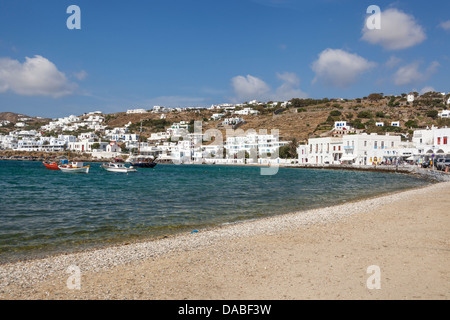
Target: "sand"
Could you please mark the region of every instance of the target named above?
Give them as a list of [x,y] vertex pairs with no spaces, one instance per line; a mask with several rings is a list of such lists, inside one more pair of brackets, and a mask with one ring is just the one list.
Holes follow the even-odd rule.
[[[450,182],[442,182],[422,188],[336,206],[246,222],[150,242],[140,243],[76,254],[63,255],[46,259],[0,266],[0,299],[58,299],[95,300],[99,299],[202,300],[262,300],[341,299],[450,299]],[[369,266],[376,266],[380,272],[368,271]],[[70,265],[81,273],[69,273]]]

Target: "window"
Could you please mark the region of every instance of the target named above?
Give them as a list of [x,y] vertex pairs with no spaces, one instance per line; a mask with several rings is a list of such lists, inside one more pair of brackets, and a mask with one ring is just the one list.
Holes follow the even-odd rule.
[[443,137],[443,144],[446,145],[447,145],[448,142],[447,141],[448,137],[444,136],[446,137]]
[[440,145],[441,139],[439,136],[437,139],[437,145]]
[[368,146],[367,145],[367,141],[364,141],[364,147]]

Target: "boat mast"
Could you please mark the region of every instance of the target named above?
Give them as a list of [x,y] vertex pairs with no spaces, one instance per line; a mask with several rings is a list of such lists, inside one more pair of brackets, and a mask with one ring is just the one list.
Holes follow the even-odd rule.
[[141,122],[140,129],[139,140],[138,153],[138,157],[140,154],[141,141],[142,129],[142,120]]

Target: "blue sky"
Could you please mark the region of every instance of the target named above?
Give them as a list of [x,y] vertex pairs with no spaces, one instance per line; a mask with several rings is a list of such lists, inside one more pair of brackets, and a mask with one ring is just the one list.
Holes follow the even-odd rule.
[[[213,104],[254,100],[288,100],[292,98],[357,98],[376,92],[398,94],[413,91],[431,91],[450,92],[450,3],[446,1],[384,1],[336,0],[300,1],[290,0],[134,0],[128,1],[0,0],[0,112],[9,111],[35,116],[57,117],[99,110],[108,113],[124,111],[130,108],[151,108],[155,105],[172,106],[209,106]],[[377,5],[381,10],[381,30],[368,30],[366,24],[368,5]],[[81,10],[81,30],[68,30],[66,22],[71,15],[65,12],[70,5],[77,5]]]

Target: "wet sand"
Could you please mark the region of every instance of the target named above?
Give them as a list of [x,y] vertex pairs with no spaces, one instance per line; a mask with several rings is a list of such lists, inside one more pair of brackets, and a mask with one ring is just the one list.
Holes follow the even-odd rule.
[[[63,255],[46,259],[0,266],[0,299],[116,299],[191,300],[230,299],[254,300],[265,299],[277,300],[296,299],[450,299],[450,182],[443,182],[422,188],[326,208],[317,209],[247,222],[175,237],[76,254]],[[367,280],[377,274],[367,272],[369,266],[379,266],[379,289],[368,289]],[[75,273],[68,273],[71,266],[80,271],[80,277]]]

